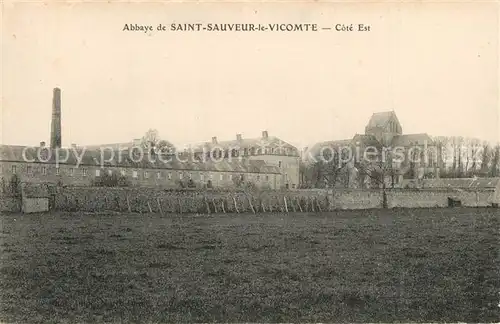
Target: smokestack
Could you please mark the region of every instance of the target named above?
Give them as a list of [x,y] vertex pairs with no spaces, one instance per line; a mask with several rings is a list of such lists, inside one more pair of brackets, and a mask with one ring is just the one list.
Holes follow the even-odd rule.
[[61,148],[61,90],[58,88],[54,88],[53,91],[52,115],[51,126],[51,131],[50,146],[53,148]]
[[268,131],[262,131],[262,137],[263,139],[267,139],[268,137]]
[[237,141],[241,141],[242,139],[242,134],[236,134],[236,137]]

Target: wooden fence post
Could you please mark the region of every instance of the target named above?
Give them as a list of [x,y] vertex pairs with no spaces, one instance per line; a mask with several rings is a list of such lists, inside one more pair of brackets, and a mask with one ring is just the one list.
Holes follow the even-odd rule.
[[250,205],[251,209],[255,215],[256,212],[252,204],[251,200],[249,196],[247,196],[248,201]]
[[233,195],[233,198],[232,196],[233,200],[236,212],[239,213],[238,206],[237,208],[237,203],[235,198]]
[[179,205],[179,213],[181,214],[183,213],[182,202],[181,203],[181,199],[180,196],[177,200]]
[[321,213],[322,211],[321,207],[317,198],[315,197],[314,199],[318,208],[318,209]]
[[214,207],[214,209],[215,213],[218,213],[218,210],[216,205],[215,198],[212,199],[212,200]]
[[159,209],[160,212],[163,217],[163,213],[159,197],[157,197],[157,202]]
[[131,208],[128,195],[126,195],[126,199],[128,208],[128,212],[131,212]]
[[221,207],[224,214],[226,213],[224,205],[224,199],[222,199],[221,202]]
[[284,196],[284,204],[285,210],[288,214],[288,211],[289,213],[287,203],[286,196]]
[[211,213],[211,212],[208,201],[205,195],[204,197],[205,203],[207,210],[208,215],[212,214]]

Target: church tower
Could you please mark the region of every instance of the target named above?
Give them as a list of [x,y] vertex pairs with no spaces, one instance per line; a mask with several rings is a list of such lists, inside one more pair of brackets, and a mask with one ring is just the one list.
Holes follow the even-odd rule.
[[365,129],[365,135],[371,135],[375,137],[382,145],[387,146],[391,144],[392,140],[395,136],[402,135],[402,128],[400,124],[394,111],[374,113],[371,117]]

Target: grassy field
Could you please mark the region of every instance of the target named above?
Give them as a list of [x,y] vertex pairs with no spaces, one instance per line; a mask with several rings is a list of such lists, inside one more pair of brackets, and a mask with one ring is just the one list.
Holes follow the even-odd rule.
[[350,211],[316,214],[231,214],[204,216],[168,215],[55,213],[39,215],[1,215],[0,322],[216,322],[322,322],[435,321],[496,322],[500,319],[499,238],[500,209],[423,209],[419,210],[392,210]]

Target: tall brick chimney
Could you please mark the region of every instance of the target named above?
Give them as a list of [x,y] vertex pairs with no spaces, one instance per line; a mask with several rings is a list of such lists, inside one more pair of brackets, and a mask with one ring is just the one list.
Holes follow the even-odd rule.
[[61,90],[58,88],[53,88],[53,92],[52,113],[51,127],[50,148],[61,148]]

